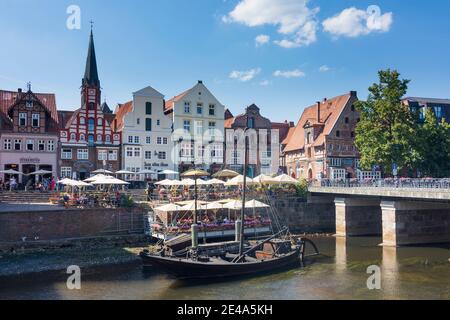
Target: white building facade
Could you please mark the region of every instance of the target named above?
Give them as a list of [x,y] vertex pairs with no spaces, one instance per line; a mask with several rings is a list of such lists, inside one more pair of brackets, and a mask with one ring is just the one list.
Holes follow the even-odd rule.
[[[150,86],[133,93],[133,100],[124,104],[118,106],[116,110],[116,117],[118,130],[122,132],[123,141],[122,148],[122,169],[137,173],[145,170],[160,171],[174,168],[171,155],[173,145],[171,140],[172,128],[172,121],[171,117],[164,114],[164,96]],[[129,178],[136,180],[143,180],[146,175],[137,175]]]
[[165,103],[165,115],[172,117],[173,127],[172,141],[174,146],[172,155],[174,166],[174,170],[181,172],[188,170],[195,167],[210,171],[212,173],[216,172],[223,168],[224,158],[224,106],[207,88],[201,80],[194,87],[171,99]]

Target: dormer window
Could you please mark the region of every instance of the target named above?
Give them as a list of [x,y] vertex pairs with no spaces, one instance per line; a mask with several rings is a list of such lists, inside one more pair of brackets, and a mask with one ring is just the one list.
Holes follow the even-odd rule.
[[311,144],[312,140],[311,142],[311,132],[308,132],[307,134],[307,138],[306,141],[307,139],[307,144]]

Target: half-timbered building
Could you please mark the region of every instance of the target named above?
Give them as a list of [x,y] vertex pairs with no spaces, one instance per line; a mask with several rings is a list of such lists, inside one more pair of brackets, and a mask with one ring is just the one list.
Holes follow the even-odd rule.
[[[17,92],[0,90],[0,138],[1,142],[0,151],[0,170],[14,170],[25,174],[16,176],[16,180],[25,186],[34,183],[40,176],[28,175],[39,170],[44,170],[52,173],[45,176],[49,177],[57,174],[58,120],[55,95],[43,93],[33,93],[29,84],[28,89],[26,93],[19,88]],[[5,182],[10,179],[11,175],[0,175]]]

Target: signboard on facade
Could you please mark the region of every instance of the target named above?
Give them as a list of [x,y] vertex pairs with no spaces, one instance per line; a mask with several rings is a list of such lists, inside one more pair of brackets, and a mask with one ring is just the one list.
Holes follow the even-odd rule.
[[21,158],[20,161],[21,164],[38,164],[40,163],[40,159],[38,158]]

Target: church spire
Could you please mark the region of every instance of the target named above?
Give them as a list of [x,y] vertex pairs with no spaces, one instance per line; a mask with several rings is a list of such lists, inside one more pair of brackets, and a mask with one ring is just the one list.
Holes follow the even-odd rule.
[[91,29],[89,46],[85,72],[84,77],[82,81],[82,85],[85,86],[93,86],[100,87],[100,81],[98,75],[97,65],[95,51],[93,35],[92,26],[91,24]]

